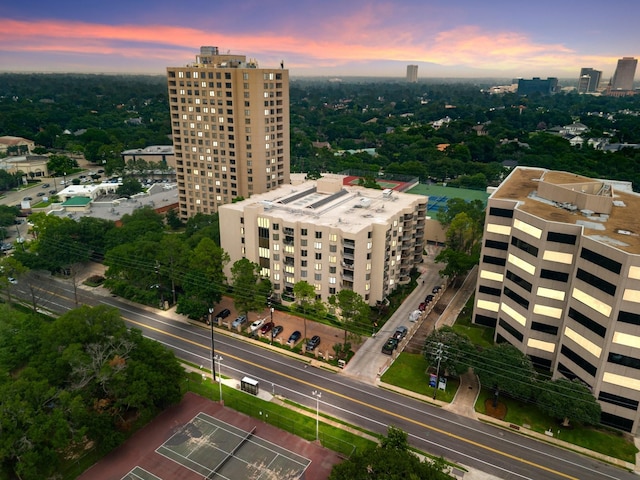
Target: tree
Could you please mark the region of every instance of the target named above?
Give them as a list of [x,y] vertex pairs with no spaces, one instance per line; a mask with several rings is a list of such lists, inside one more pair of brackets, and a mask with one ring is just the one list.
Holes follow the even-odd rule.
[[362,325],[367,323],[367,328],[370,321],[370,314],[371,310],[369,306],[364,300],[360,294],[351,290],[343,289],[337,295],[330,297],[329,302],[333,304],[339,308],[344,328],[344,344],[347,344],[347,332],[346,323],[353,323]]
[[485,349],[477,356],[473,362],[474,371],[479,377],[482,384],[497,391],[505,393],[513,397],[528,400],[533,397],[536,374],[531,361],[528,357],[515,347],[507,343],[502,343]]
[[48,171],[53,172],[57,176],[70,172],[78,168],[78,162],[65,155],[61,155],[55,154],[49,157],[49,161],[47,163],[47,167]]
[[435,330],[426,338],[424,352],[425,357],[431,366],[438,363],[436,356],[437,345],[442,343],[445,353],[440,360],[440,369],[453,376],[458,376],[466,372],[469,368],[474,354],[474,346],[468,337],[458,334],[449,326],[444,326]]
[[245,258],[235,261],[231,269],[234,300],[234,305],[238,312],[246,314],[251,311],[255,311],[263,309],[271,292],[271,282],[267,279],[260,277],[260,266]]
[[129,197],[138,193],[142,192],[142,186],[136,178],[132,177],[124,177],[120,186],[116,189],[116,193],[125,197]]
[[564,378],[560,378],[556,380],[546,380],[540,384],[539,392],[537,398],[538,407],[549,416],[562,419],[562,425],[567,428],[572,420],[579,423],[590,425],[598,424],[600,420],[601,408],[596,399],[588,388],[578,379],[570,380]]
[[377,479],[442,480],[453,479],[447,472],[448,468],[443,459],[421,461],[409,448],[407,440],[407,433],[390,425],[388,429],[387,437],[383,439],[380,445],[355,454],[348,460],[333,467],[329,480],[362,480]]
[[306,281],[302,280],[294,284],[293,291],[298,307],[302,309],[303,313],[304,330],[303,335],[303,339],[307,339],[306,322],[306,315],[308,307],[312,304],[310,303],[315,300],[315,290],[313,286]]

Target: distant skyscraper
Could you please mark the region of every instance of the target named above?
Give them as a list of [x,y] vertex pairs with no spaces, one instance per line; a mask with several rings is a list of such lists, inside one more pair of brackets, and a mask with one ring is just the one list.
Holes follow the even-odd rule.
[[612,90],[633,90],[633,84],[637,63],[637,59],[630,57],[624,57],[618,60],[617,67],[612,80]]
[[602,72],[591,68],[582,68],[580,72],[578,91],[580,93],[596,92],[600,82]]
[[220,54],[217,47],[203,46],[194,63],[184,66],[167,68],[168,86],[177,180],[180,218],[186,219],[198,213],[213,214],[221,204],[231,203],[233,199],[274,190],[290,183],[289,73],[282,64],[277,68],[259,68],[257,62],[242,55]]
[[412,83],[416,83],[418,78],[418,65],[407,65],[406,78],[408,82]]

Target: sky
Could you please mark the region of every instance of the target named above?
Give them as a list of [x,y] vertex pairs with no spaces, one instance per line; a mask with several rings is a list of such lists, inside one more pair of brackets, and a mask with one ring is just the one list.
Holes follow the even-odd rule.
[[262,68],[279,67],[282,60],[292,76],[364,76],[405,77],[407,64],[418,64],[418,78],[544,77],[577,78],[581,67],[591,67],[602,71],[605,80],[612,76],[618,59],[624,56],[640,56],[640,1],[634,0],[559,0],[516,1],[512,0],[216,0],[56,0],[8,0],[0,3],[0,72],[57,72],[165,74],[167,66],[180,66],[193,62],[201,45],[217,46],[222,53],[240,54],[256,60]]

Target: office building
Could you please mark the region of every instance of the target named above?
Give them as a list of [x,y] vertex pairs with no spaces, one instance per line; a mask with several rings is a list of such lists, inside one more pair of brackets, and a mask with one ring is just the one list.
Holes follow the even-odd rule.
[[550,77],[544,80],[538,77],[534,77],[531,79],[518,79],[518,88],[517,93],[524,96],[538,93],[543,95],[547,95],[555,93],[558,91],[558,79],[554,77]]
[[410,271],[422,261],[425,244],[425,221],[427,197],[390,191],[343,185],[344,176],[329,175],[314,181],[307,181],[294,187],[288,186],[220,207],[221,246],[231,257],[226,269],[227,276],[235,260],[246,258],[260,265],[262,274],[272,282],[274,295],[286,301],[293,301],[293,285],[303,280],[314,286],[318,297],[324,301],[344,288],[358,292],[371,306],[384,301],[397,286],[410,282]]
[[581,68],[578,86],[578,93],[592,93],[597,91],[601,78],[602,72],[591,68]]
[[418,78],[418,65],[407,65],[406,78],[408,82],[412,83],[416,83]]
[[601,423],[636,434],[640,417],[640,240],[640,196],[632,191],[630,183],[587,178],[569,173],[535,168],[517,167],[489,198],[473,315],[473,322],[495,327],[495,340],[512,344],[529,356],[536,365],[549,369],[554,377],[578,378],[590,388],[602,407]]
[[202,47],[194,63],[181,67],[167,67],[167,73],[171,120],[179,198],[179,214],[183,220],[197,213],[211,214],[216,212],[219,206],[239,197],[245,197],[272,190],[289,183],[290,158],[289,149],[289,74],[282,64],[277,68],[260,68],[256,60],[247,60],[244,55],[220,54],[217,47]]
[[624,57],[618,60],[617,66],[612,81],[612,90],[632,91],[634,87],[633,86],[634,78],[637,65],[637,59],[630,57]]

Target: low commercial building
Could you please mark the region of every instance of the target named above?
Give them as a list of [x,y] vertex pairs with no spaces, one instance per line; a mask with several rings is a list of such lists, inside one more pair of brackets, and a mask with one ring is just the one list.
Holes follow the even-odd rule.
[[344,176],[330,175],[319,179],[253,196],[247,200],[220,206],[221,246],[230,255],[227,276],[233,263],[244,257],[260,265],[262,274],[271,280],[275,296],[292,301],[294,283],[304,280],[314,286],[318,297],[325,301],[342,289],[349,289],[358,293],[371,305],[386,301],[386,296],[399,285],[409,283],[411,270],[422,261],[425,244],[425,217],[428,197],[406,194],[390,190],[379,190],[343,185]]
[[517,166],[489,198],[474,306],[473,322],[496,327],[495,341],[510,343],[529,356],[536,364],[552,371],[554,377],[578,378],[590,388],[602,407],[601,423],[637,434],[640,417],[640,217],[640,195],[633,192],[629,182],[592,179],[569,173]]

